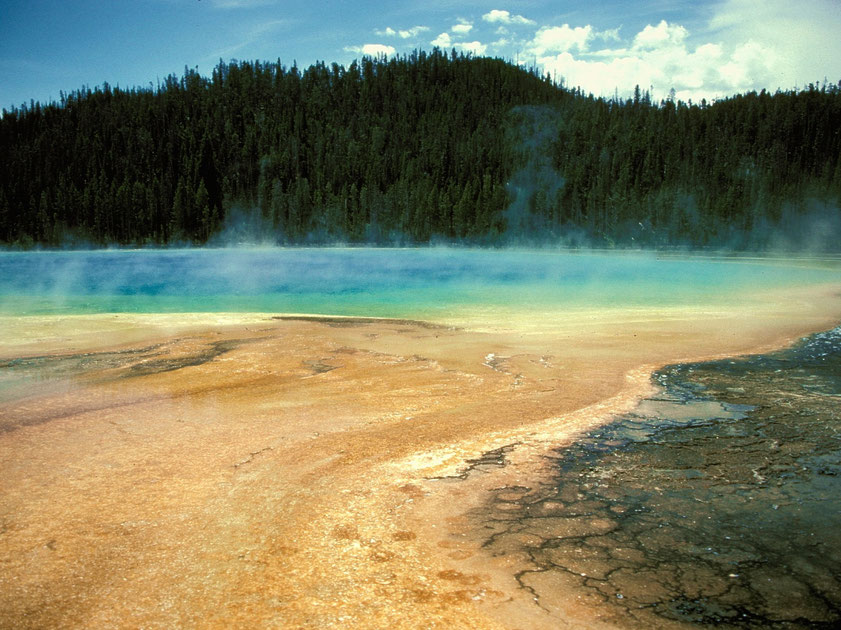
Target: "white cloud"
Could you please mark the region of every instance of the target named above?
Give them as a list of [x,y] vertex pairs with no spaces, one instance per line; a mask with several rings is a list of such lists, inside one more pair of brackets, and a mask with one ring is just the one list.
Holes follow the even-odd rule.
[[587,56],[589,58],[612,58],[630,55],[628,48],[608,48],[593,51],[588,51]]
[[736,48],[732,54],[729,62],[724,64],[720,68],[720,72],[724,80],[733,85],[738,85],[750,83],[756,77],[768,72],[767,59],[769,51],[756,42],[750,41]]
[[588,26],[573,29],[567,26],[557,29],[539,31],[532,43],[539,64],[571,87],[580,86],[584,91],[610,97],[618,90],[620,95],[628,96],[637,84],[644,90],[653,89],[653,98],[663,98],[673,87],[680,99],[697,101],[761,88],[773,79],[773,69],[780,59],[772,48],[756,41],[744,41],[734,46],[708,42],[693,47],[688,44],[690,33],[682,26],[661,21],[657,26],[648,25],[633,37],[631,47],[609,48],[590,52],[586,47],[593,29]]
[[592,36],[593,28],[589,25],[582,27],[571,28],[567,23],[560,27],[543,27],[538,30],[530,46],[531,52],[539,57],[552,53],[566,52],[575,48],[582,51],[587,49],[588,41]]
[[[692,53],[688,54],[681,78],[682,85],[673,87],[677,90],[679,86],[683,95],[692,93],[692,96],[681,96],[681,98],[692,98],[697,101],[704,95],[697,92],[703,89],[706,84],[716,82],[716,71],[723,73],[725,51],[717,44],[708,43],[700,46]],[[739,82],[730,81],[735,85]]]
[[756,53],[750,48],[740,48],[752,43],[766,50],[773,50],[777,58],[773,71],[773,83],[766,87],[789,89],[826,79],[833,83],[841,79],[841,45],[841,8],[837,0],[801,0],[797,2],[778,0],[763,0],[760,11],[754,2],[747,0],[724,0],[716,6],[716,10],[710,21],[710,27],[714,36],[736,49],[740,49],[736,63],[744,63],[748,69],[756,67]]
[[659,48],[665,46],[682,46],[688,34],[687,30],[683,26],[677,25],[669,25],[664,19],[655,27],[648,24],[634,39],[634,46],[638,48],[649,49]]
[[605,41],[622,41],[619,33],[622,27],[615,27],[617,28],[604,30],[605,31],[594,32],[594,37],[601,39]]
[[454,44],[455,48],[467,53],[467,52],[471,53],[476,56],[484,55],[487,49],[487,45],[482,44],[478,41],[474,41],[472,42],[461,42]]
[[361,46],[348,46],[344,48],[345,51],[352,52],[374,57],[382,55],[390,56],[396,54],[396,49],[392,46],[380,44],[365,44]]
[[406,30],[400,30],[399,34],[401,38],[406,39],[415,37],[421,33],[426,32],[430,30],[430,28],[426,26],[416,26]]
[[533,25],[537,23],[521,15],[511,15],[509,11],[505,10],[500,10],[494,9],[482,16],[483,20],[490,23],[515,24],[524,25]]
[[392,46],[380,44],[366,44],[362,46],[362,54],[373,56],[386,55],[395,55],[396,49]]
[[[644,90],[652,86],[654,99],[665,98],[672,87],[682,100],[712,99],[752,90],[784,88],[789,89],[825,79],[836,83],[841,77],[841,9],[838,0],[763,0],[760,7],[755,0],[713,0],[705,10],[710,22],[692,27],[688,22],[653,19],[649,25],[632,30],[622,26],[600,30],[591,24],[539,24],[523,16],[499,9],[493,9],[470,21],[459,18],[451,28],[437,36],[430,44],[445,49],[454,48],[481,56],[488,51],[536,63],[571,86],[581,86],[585,91],[610,97],[617,89],[622,96],[629,96],[637,84]],[[405,29],[390,27],[376,33],[393,41],[421,37],[429,28],[418,26]],[[248,0],[213,0],[241,5]],[[465,38],[482,39],[493,43],[465,42]]]
[[452,41],[451,37],[448,32],[444,32],[440,34],[439,33],[438,37],[430,42],[431,45],[442,48],[450,48],[452,45]]
[[[546,57],[539,60],[544,69],[552,74],[556,80],[563,80],[567,87],[580,87],[586,92],[604,96],[612,96],[617,88],[624,96],[628,89],[627,81],[629,76],[637,77],[636,84],[640,83],[639,77],[646,73],[639,59],[630,57],[618,57],[608,61],[591,61],[575,58],[570,52],[564,52],[552,57]],[[647,81],[643,80],[641,84],[645,85]]]
[[373,31],[379,36],[398,37],[406,39],[417,37],[421,33],[430,30],[428,26],[415,26],[408,29],[403,29],[397,30],[391,27],[387,27],[386,29]]

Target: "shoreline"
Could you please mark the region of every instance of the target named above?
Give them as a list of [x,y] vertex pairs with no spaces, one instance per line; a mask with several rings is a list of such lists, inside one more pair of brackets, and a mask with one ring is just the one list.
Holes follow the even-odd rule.
[[548,462],[544,476],[529,475],[527,485],[500,471],[486,470],[482,486],[487,498],[465,512],[472,526],[464,528],[470,544],[485,552],[485,568],[495,566],[497,580],[523,590],[520,604],[500,613],[509,619],[530,608],[522,623],[534,628],[553,628],[559,615],[574,627],[679,628],[732,623],[754,627],[779,624],[798,628],[837,623],[841,609],[841,583],[835,570],[838,535],[832,518],[837,502],[838,449],[831,438],[841,419],[830,397],[838,397],[839,328],[808,336],[778,351],[708,361],[673,364],[656,370],[657,384],[630,412],[613,413],[606,423],[586,431],[568,445],[539,454]]
[[[51,363],[33,367],[59,375],[45,393],[0,403],[4,415],[47,420],[0,434],[0,459],[7,485],[2,492],[2,627],[188,626],[219,627],[415,627],[422,622],[433,627],[601,627],[588,618],[586,602],[544,622],[510,572],[517,559],[488,560],[468,537],[464,512],[495,486],[537,481],[546,470],[540,455],[634,404],[652,388],[650,373],[665,364],[770,350],[841,322],[837,287],[830,293],[804,291],[800,297],[812,310],[798,310],[793,300],[749,323],[738,313],[701,321],[692,313],[665,321],[573,321],[549,340],[541,330],[476,330],[375,318],[271,319],[275,314],[161,316],[152,328],[130,329],[140,315],[89,317],[74,333],[55,325],[22,341],[17,356],[50,357]],[[7,342],[0,355],[9,359],[17,350]]]
[[[706,303],[643,306],[603,305],[595,306],[569,305],[560,313],[556,310],[495,307],[491,308],[466,308],[447,315],[432,315],[424,318],[333,314],[316,312],[224,311],[147,312],[139,311],[16,314],[0,311],[0,325],[5,333],[0,342],[0,359],[27,356],[35,352],[55,352],[125,345],[156,338],[229,327],[247,326],[269,321],[297,321],[333,324],[345,322],[413,325],[430,328],[457,329],[479,332],[558,335],[578,331],[582,326],[595,329],[618,325],[674,323],[679,320],[723,319],[745,317],[812,319],[819,322],[807,330],[814,332],[834,321],[830,313],[837,311],[841,319],[841,287],[836,282],[804,286],[757,290],[746,294],[744,303],[734,303],[734,297]],[[790,303],[796,301],[807,314],[802,314]],[[764,308],[776,309],[780,312],[762,313]],[[783,343],[778,340],[767,346]]]

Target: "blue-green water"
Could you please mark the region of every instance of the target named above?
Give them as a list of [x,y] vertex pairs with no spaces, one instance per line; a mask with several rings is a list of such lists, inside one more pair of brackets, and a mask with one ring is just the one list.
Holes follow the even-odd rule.
[[[487,550],[529,557],[535,568],[516,577],[539,600],[548,594],[541,579],[554,574],[576,582],[585,596],[609,608],[630,627],[659,627],[669,623],[749,628],[836,628],[841,620],[841,580],[838,536],[841,420],[838,413],[841,328],[787,351],[747,360],[673,366],[657,374],[665,393],[557,454],[557,475],[548,486],[500,488],[498,498],[478,513]],[[707,307],[751,293],[841,282],[838,261],[742,259],[636,253],[502,251],[458,249],[231,249],[0,253],[0,316],[177,312],[262,312],[446,319],[459,312],[482,311],[489,321],[510,308],[543,317],[569,309]],[[141,348],[119,352],[15,358],[4,363],[7,391],[52,372],[61,377],[89,361],[108,366],[124,363],[126,352],[147,352]],[[182,363],[168,363],[164,369],[178,369],[194,361],[189,357]]]
[[460,249],[271,248],[263,249],[122,250],[53,252],[0,252],[0,315],[49,315],[118,312],[276,312],[395,317],[436,318],[468,306],[554,308],[589,306],[665,306],[707,302],[734,291],[759,290],[838,281],[841,275],[837,266],[692,257],[663,257],[650,253],[550,252]]

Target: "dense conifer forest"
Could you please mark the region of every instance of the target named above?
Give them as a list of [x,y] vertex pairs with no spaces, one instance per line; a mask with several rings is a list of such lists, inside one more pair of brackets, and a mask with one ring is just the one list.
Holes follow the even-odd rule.
[[394,58],[365,58],[346,67],[319,63],[303,70],[278,63],[220,62],[208,78],[191,69],[148,88],[123,89],[104,85],[61,95],[60,101],[5,110],[0,124],[0,243],[13,246],[202,244],[255,239],[279,243],[360,243],[591,244],[603,246],[676,245],[763,248],[777,245],[835,247],[841,242],[841,86],[826,83],[788,92],[743,94],[711,103],[655,102],[640,89],[627,100],[595,98],[503,61],[435,51]]

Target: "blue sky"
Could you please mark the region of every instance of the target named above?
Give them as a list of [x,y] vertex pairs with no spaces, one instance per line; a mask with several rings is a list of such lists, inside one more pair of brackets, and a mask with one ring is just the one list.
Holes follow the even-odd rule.
[[45,102],[85,85],[148,86],[172,73],[180,75],[186,65],[208,76],[219,59],[266,60],[307,66],[318,60],[347,64],[364,54],[403,54],[415,49],[454,48],[540,67],[570,85],[601,95],[630,94],[635,84],[651,89],[655,98],[664,98],[673,87],[679,98],[700,101],[754,89],[787,89],[825,80],[836,83],[841,79],[841,0],[722,0],[710,1],[664,0],[516,1],[428,0],[424,2],[391,1],[179,0],[0,0],[0,109],[36,101]]

